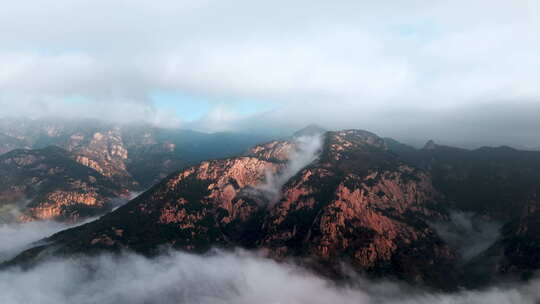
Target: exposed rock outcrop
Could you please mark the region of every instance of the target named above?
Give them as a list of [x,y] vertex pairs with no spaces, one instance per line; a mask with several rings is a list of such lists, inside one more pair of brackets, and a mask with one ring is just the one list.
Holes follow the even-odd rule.
[[119,186],[98,172],[74,161],[71,153],[56,147],[50,147],[45,149],[35,150],[16,150],[0,156],[0,205],[3,210],[1,216],[5,221],[14,220],[26,221],[39,220],[55,220],[73,221],[103,213],[110,209],[112,201],[123,196],[127,198],[128,190]]
[[204,160],[241,154],[254,144],[264,141],[261,137],[242,134],[223,133],[209,134],[177,129],[164,129],[144,124],[122,125],[93,120],[56,120],[4,119],[0,123],[0,154],[16,149],[39,149],[49,146],[56,146],[71,152],[73,159],[83,165],[91,168],[125,187],[138,191],[146,189],[175,171]]
[[376,275],[391,273],[405,280],[443,286],[449,279],[448,270],[457,256],[427,224],[424,220],[445,218],[444,214],[432,207],[441,197],[432,186],[429,174],[406,165],[386,150],[385,141],[370,132],[355,130],[326,133],[320,157],[295,174],[283,185],[277,202],[270,201],[257,189],[271,174],[277,174],[286,168],[293,150],[298,149],[294,141],[272,142],[254,147],[246,156],[204,162],[173,175],[134,200],[99,220],[81,227],[62,232],[49,239],[56,249],[65,252],[86,252],[127,248],[150,254],[161,245],[168,244],[176,248],[200,252],[215,246],[222,247],[238,246],[262,249],[277,259],[294,256],[310,257],[315,264],[325,264],[339,273],[338,261],[349,261],[357,270]]
[[[211,247],[240,247],[256,249],[276,259],[307,258],[309,265],[329,275],[342,275],[339,263],[347,262],[356,270],[376,276],[385,275],[439,287],[480,286],[487,280],[506,275],[527,278],[540,267],[540,229],[540,207],[537,195],[540,191],[540,153],[502,147],[467,150],[429,143],[424,149],[416,149],[390,139],[382,139],[370,132],[357,129],[326,133],[318,156],[289,173],[301,146],[294,140],[274,141],[254,146],[241,156],[202,162],[175,172],[134,200],[96,221],[52,236],[44,246],[33,248],[20,255],[15,261],[39,260],[42,249],[58,254],[82,253],[128,249],[147,254],[154,254],[163,246],[203,253]],[[84,140],[95,141],[91,149],[122,161],[132,176],[145,176],[146,172],[159,172],[159,176],[181,163],[180,159],[170,157],[188,142],[162,140],[154,133],[122,134],[122,146],[128,149],[127,155],[119,148],[112,148],[104,130],[94,130],[91,134],[98,132],[100,136],[75,135],[70,139],[72,150],[89,145]],[[427,224],[446,219],[448,208],[469,212],[487,219],[505,223],[500,239],[482,254],[465,261]],[[105,172],[100,162],[89,153],[80,157],[78,167],[87,170],[80,182],[70,182],[70,187],[32,200],[42,207],[28,210],[28,214],[69,214],[69,201],[81,206],[101,205],[107,196],[98,191],[101,181],[111,179],[97,172]],[[31,172],[47,172],[47,176],[67,176],[61,166],[43,166],[38,154],[14,154],[4,160],[4,165],[33,168]],[[8,191],[0,191],[0,200],[24,201],[37,185],[45,185],[41,175],[32,175],[21,183],[12,183]],[[60,204],[47,206],[47,197],[52,197]],[[59,130],[49,129],[50,136],[57,136]],[[270,197],[267,192],[269,187],[277,188]],[[146,161],[148,155],[153,155],[155,163]]]
[[90,138],[86,138],[84,134],[78,133],[71,136],[66,145],[68,150],[72,152],[76,155],[75,160],[80,163],[93,169],[105,176],[112,178],[121,184],[134,188],[137,186],[132,184],[134,183],[125,163],[128,158],[128,151],[125,147],[119,129],[117,128],[104,132],[95,132]]

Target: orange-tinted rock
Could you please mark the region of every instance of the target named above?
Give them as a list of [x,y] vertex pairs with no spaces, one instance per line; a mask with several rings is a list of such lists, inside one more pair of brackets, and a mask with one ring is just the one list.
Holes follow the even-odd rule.
[[71,217],[67,214],[63,214],[65,208],[73,205],[80,204],[96,208],[103,208],[106,202],[103,197],[101,197],[95,192],[89,192],[83,193],[77,192],[55,191],[54,192],[47,194],[45,198],[41,201],[35,202],[35,207],[28,208],[27,213],[20,218],[24,221],[37,220],[48,220],[55,219],[61,216],[70,217],[70,221],[76,221],[78,216],[79,215],[71,216]]
[[294,151],[295,147],[294,143],[290,141],[273,141],[265,144],[259,145],[254,147],[249,150],[249,154],[261,159],[270,160],[287,161],[292,152]]
[[[84,231],[74,229],[55,236],[55,242],[78,243],[73,248],[87,249],[112,244],[144,251],[166,244],[185,250],[203,251],[215,246],[240,246],[260,249],[277,258],[292,256],[310,257],[314,261],[336,266],[343,261],[350,262],[357,270],[377,274],[383,274],[390,271],[402,278],[412,281],[426,280],[433,273],[442,273],[441,269],[449,269],[456,256],[425,222],[445,217],[431,206],[442,198],[433,187],[429,174],[401,163],[393,154],[388,152],[383,140],[369,132],[354,130],[326,133],[320,158],[294,174],[279,190],[278,202],[266,199],[258,187],[264,183],[268,175],[282,173],[295,146],[290,142],[273,142],[255,147],[245,156],[203,162],[173,175],[136,199],[99,220],[87,225]],[[116,232],[119,228],[124,232],[120,236]]]
[[16,150],[0,156],[0,207],[5,204],[19,215],[8,220],[32,221],[37,220],[62,220],[75,222],[81,218],[98,215],[111,209],[110,201],[119,197],[126,196],[128,192],[94,170],[75,162],[69,152],[55,147],[51,147],[39,150]]

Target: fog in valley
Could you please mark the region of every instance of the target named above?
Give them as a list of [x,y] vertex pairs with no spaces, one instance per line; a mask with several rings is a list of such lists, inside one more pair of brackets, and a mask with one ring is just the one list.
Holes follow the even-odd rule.
[[375,282],[357,277],[345,285],[337,285],[290,263],[278,263],[244,251],[227,252],[217,251],[201,256],[179,252],[165,251],[161,256],[151,259],[125,252],[119,255],[102,255],[95,257],[78,257],[63,259],[52,259],[29,270],[11,269],[0,272],[0,302],[5,303],[40,303],[44,304],[93,303],[130,303],[243,304],[307,303],[322,304],[331,303],[390,304],[394,303],[417,304],[447,303],[451,304],[490,303],[507,304],[534,304],[540,301],[540,280],[533,280],[528,283],[514,286],[494,287],[478,291],[465,291],[448,294],[426,291],[388,281]]
[[[0,304],[178,303],[195,304],[319,304],[336,303],[385,304],[540,304],[538,249],[540,144],[540,0],[461,0],[357,1],[149,0],[20,0],[3,2],[0,11],[0,151],[3,174],[0,178]],[[484,258],[481,254],[492,248],[498,255],[489,266],[504,278],[480,289],[468,289],[458,284],[452,293],[397,281],[400,275],[424,279],[424,264],[417,253],[433,252],[431,261],[447,261],[459,270]],[[53,234],[116,213],[86,231],[84,242],[69,234],[71,249],[97,248],[94,256],[51,254],[60,242],[39,253],[36,265],[7,263],[26,250],[46,243]],[[245,147],[278,139],[293,147],[287,159],[262,159],[247,153]],[[145,248],[166,244],[192,250],[196,241],[212,242],[210,251],[199,255],[163,247],[153,259],[127,249],[114,253],[100,248]],[[340,264],[347,280],[333,280],[302,266],[322,256]],[[320,130],[360,129],[370,131],[341,135],[291,134],[314,122]],[[353,270],[367,269],[345,263],[346,257],[385,273],[378,280]],[[305,185],[287,188],[298,173],[313,164],[322,166],[305,177]],[[291,203],[278,210],[285,189],[290,189]],[[268,256],[269,247],[287,257],[278,261]],[[335,152],[329,162],[319,161],[322,150]],[[220,162],[237,154],[251,161]],[[256,249],[215,249],[224,244]],[[234,232],[246,238],[248,246],[230,235]],[[321,241],[305,252],[297,248]],[[134,205],[123,205],[145,192]],[[430,138],[437,144],[421,149]],[[217,160],[195,167],[211,156]],[[433,262],[425,269],[440,269]],[[485,146],[514,148],[478,149]]]

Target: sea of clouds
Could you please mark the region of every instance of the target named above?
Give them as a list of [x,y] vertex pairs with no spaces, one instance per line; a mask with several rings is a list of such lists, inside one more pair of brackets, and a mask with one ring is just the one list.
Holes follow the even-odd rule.
[[392,282],[374,282],[359,278],[347,285],[337,285],[290,263],[279,263],[242,250],[231,252],[216,251],[206,255],[194,255],[181,252],[164,252],[161,256],[151,259],[127,252],[119,255],[104,254],[96,257],[77,257],[66,259],[53,258],[29,270],[14,268],[0,271],[0,303],[12,304],[25,303],[57,304],[70,303],[172,303],[225,304],[260,303],[264,304],[295,303],[321,304],[334,303],[400,303],[423,304],[442,303],[463,304],[468,303],[531,304],[540,302],[540,281],[536,280],[524,285],[491,288],[480,291],[465,291],[449,294],[429,292]]
[[[423,304],[440,303],[449,304],[498,303],[502,304],[533,303],[540,301],[540,280],[535,279],[527,283],[492,287],[482,290],[447,293],[429,291],[396,282],[386,281],[371,281],[358,276],[345,284],[332,282],[290,262],[276,262],[256,253],[242,250],[226,251],[214,250],[204,255],[196,255],[178,251],[164,250],[158,257],[148,258],[128,251],[118,254],[103,254],[96,256],[75,256],[67,258],[50,257],[29,270],[16,267],[0,270],[0,303],[11,304],[33,303],[50,304],[86,303],[145,304],[150,303],[231,304],[255,303],[268,304],[299,304],[354,303],[367,304],[390,303]],[[0,256],[4,260],[26,248],[32,243],[69,226],[65,224],[50,222],[33,222],[29,223],[3,224],[0,228]],[[471,219],[468,214],[456,213],[449,224],[468,231],[478,231],[470,239],[490,239],[494,226]],[[455,229],[441,226],[439,231],[448,233],[447,237],[455,237]],[[462,244],[463,252],[469,252],[470,248]],[[470,228],[478,224],[481,228]]]

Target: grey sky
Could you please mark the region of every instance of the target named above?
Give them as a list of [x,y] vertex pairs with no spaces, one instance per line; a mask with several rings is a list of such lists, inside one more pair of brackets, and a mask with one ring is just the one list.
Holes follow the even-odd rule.
[[[540,2],[527,0],[509,1],[379,1],[375,4],[362,1],[270,1],[116,1],[20,0],[3,4],[0,16],[0,114],[38,116],[51,114],[106,118],[120,121],[145,120],[168,126],[194,127],[206,131],[249,129],[253,130],[295,128],[310,122],[319,122],[330,128],[352,127],[369,129],[384,135],[421,140],[430,137],[448,142],[475,142],[540,146],[538,107],[540,103],[540,87],[537,83],[540,65]],[[187,102],[181,98],[155,99],[155,91],[194,94],[216,101],[197,121],[186,121],[186,112],[199,110],[196,100]],[[258,101],[254,111],[247,113],[238,110],[238,102]]]

